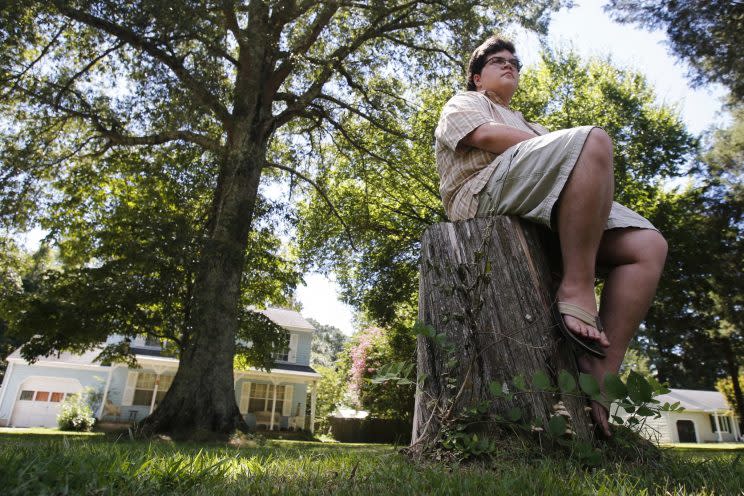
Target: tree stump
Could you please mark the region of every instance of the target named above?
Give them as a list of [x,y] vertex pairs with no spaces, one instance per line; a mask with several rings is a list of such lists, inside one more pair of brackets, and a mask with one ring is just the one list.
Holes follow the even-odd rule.
[[[454,349],[447,352],[436,339],[419,335],[417,345],[419,386],[415,405],[412,447],[435,435],[441,427],[443,405],[452,404],[450,411],[456,414],[483,402],[488,405],[487,415],[509,416],[508,412],[518,406],[524,417],[547,426],[559,400],[569,413],[574,439],[588,441],[593,437],[585,400],[578,394],[518,393],[508,400],[492,390],[491,384],[513,383],[514,377],[523,376],[530,390],[530,380],[536,371],[544,371],[555,386],[560,369],[578,375],[574,354],[554,324],[550,310],[558,277],[552,275],[548,249],[550,233],[546,228],[508,216],[501,216],[432,225],[423,234],[420,274],[419,320],[444,336]],[[496,434],[497,424],[486,422],[477,429],[479,433]]]

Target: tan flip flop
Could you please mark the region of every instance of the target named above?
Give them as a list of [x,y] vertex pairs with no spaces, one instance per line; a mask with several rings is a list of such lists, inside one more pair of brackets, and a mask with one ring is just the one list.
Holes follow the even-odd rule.
[[605,352],[601,349],[596,341],[580,336],[576,334],[567,328],[563,319],[563,315],[568,315],[574,317],[587,324],[596,328],[599,332],[603,332],[603,328],[599,316],[595,316],[587,312],[579,306],[568,303],[556,301],[552,306],[553,317],[557,322],[562,333],[571,342],[582,350],[598,358],[606,358]]

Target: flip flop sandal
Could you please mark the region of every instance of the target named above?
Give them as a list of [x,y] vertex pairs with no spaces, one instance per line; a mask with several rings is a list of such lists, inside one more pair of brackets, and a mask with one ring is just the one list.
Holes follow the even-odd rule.
[[574,317],[587,324],[596,328],[599,332],[603,332],[603,327],[598,316],[591,315],[580,307],[569,303],[561,302],[555,302],[551,307],[552,313],[562,333],[567,340],[584,351],[598,358],[605,358],[606,354],[599,346],[596,341],[579,336],[567,328],[563,319],[563,315],[568,315]]

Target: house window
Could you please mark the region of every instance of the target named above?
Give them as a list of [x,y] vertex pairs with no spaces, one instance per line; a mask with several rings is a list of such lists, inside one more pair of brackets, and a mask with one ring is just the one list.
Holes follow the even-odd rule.
[[52,392],[51,395],[50,402],[61,402],[64,397],[64,393],[60,392]]
[[258,384],[254,383],[251,387],[248,405],[248,412],[271,411],[274,397],[274,389],[276,386],[276,405],[275,412],[281,413],[283,410],[285,391],[285,385],[275,386],[271,384]]
[[158,390],[155,401],[156,406],[163,398],[173,382],[173,375],[162,375],[158,378],[155,373],[141,372],[138,375],[133,398],[132,405],[151,406],[156,380],[158,380]]
[[21,390],[20,400],[33,401],[34,391],[27,390],[23,390],[22,392]]
[[49,398],[49,394],[51,394],[47,391],[36,391],[35,401],[40,402],[47,402]]
[[298,335],[295,333],[288,333],[289,341],[288,345],[285,349],[280,352],[274,353],[273,357],[275,361],[286,362],[295,361],[296,357],[295,358],[296,352],[298,339]]
[[[726,432],[728,433],[732,432],[731,427],[730,418],[726,416],[718,416],[718,423],[722,432]],[[710,414],[711,429],[713,433],[717,432],[716,424],[716,420],[714,416]]]
[[274,353],[273,357],[275,361],[282,361],[287,362],[289,357],[289,348],[286,348],[284,351],[280,352]]

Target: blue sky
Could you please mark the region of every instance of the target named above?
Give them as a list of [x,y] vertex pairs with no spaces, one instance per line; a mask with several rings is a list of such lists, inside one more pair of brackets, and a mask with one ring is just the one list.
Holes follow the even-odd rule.
[[[553,17],[548,36],[550,46],[572,47],[583,56],[609,57],[616,66],[636,70],[644,74],[655,88],[659,103],[675,105],[690,131],[697,134],[715,125],[722,126],[727,122],[727,115],[721,109],[722,99],[726,93],[722,87],[716,85],[705,88],[691,89],[686,78],[687,66],[677,61],[667,50],[664,33],[641,30],[632,25],[624,25],[613,22],[602,10],[603,0],[585,0],[576,2],[575,7],[562,10]],[[353,312],[351,308],[338,301],[334,282],[318,274],[307,274],[306,286],[298,288],[298,299],[303,304],[303,316],[313,318],[321,323],[336,326],[349,335],[353,332]],[[527,65],[537,62],[539,50],[538,38],[516,29],[512,36],[520,56]]]

